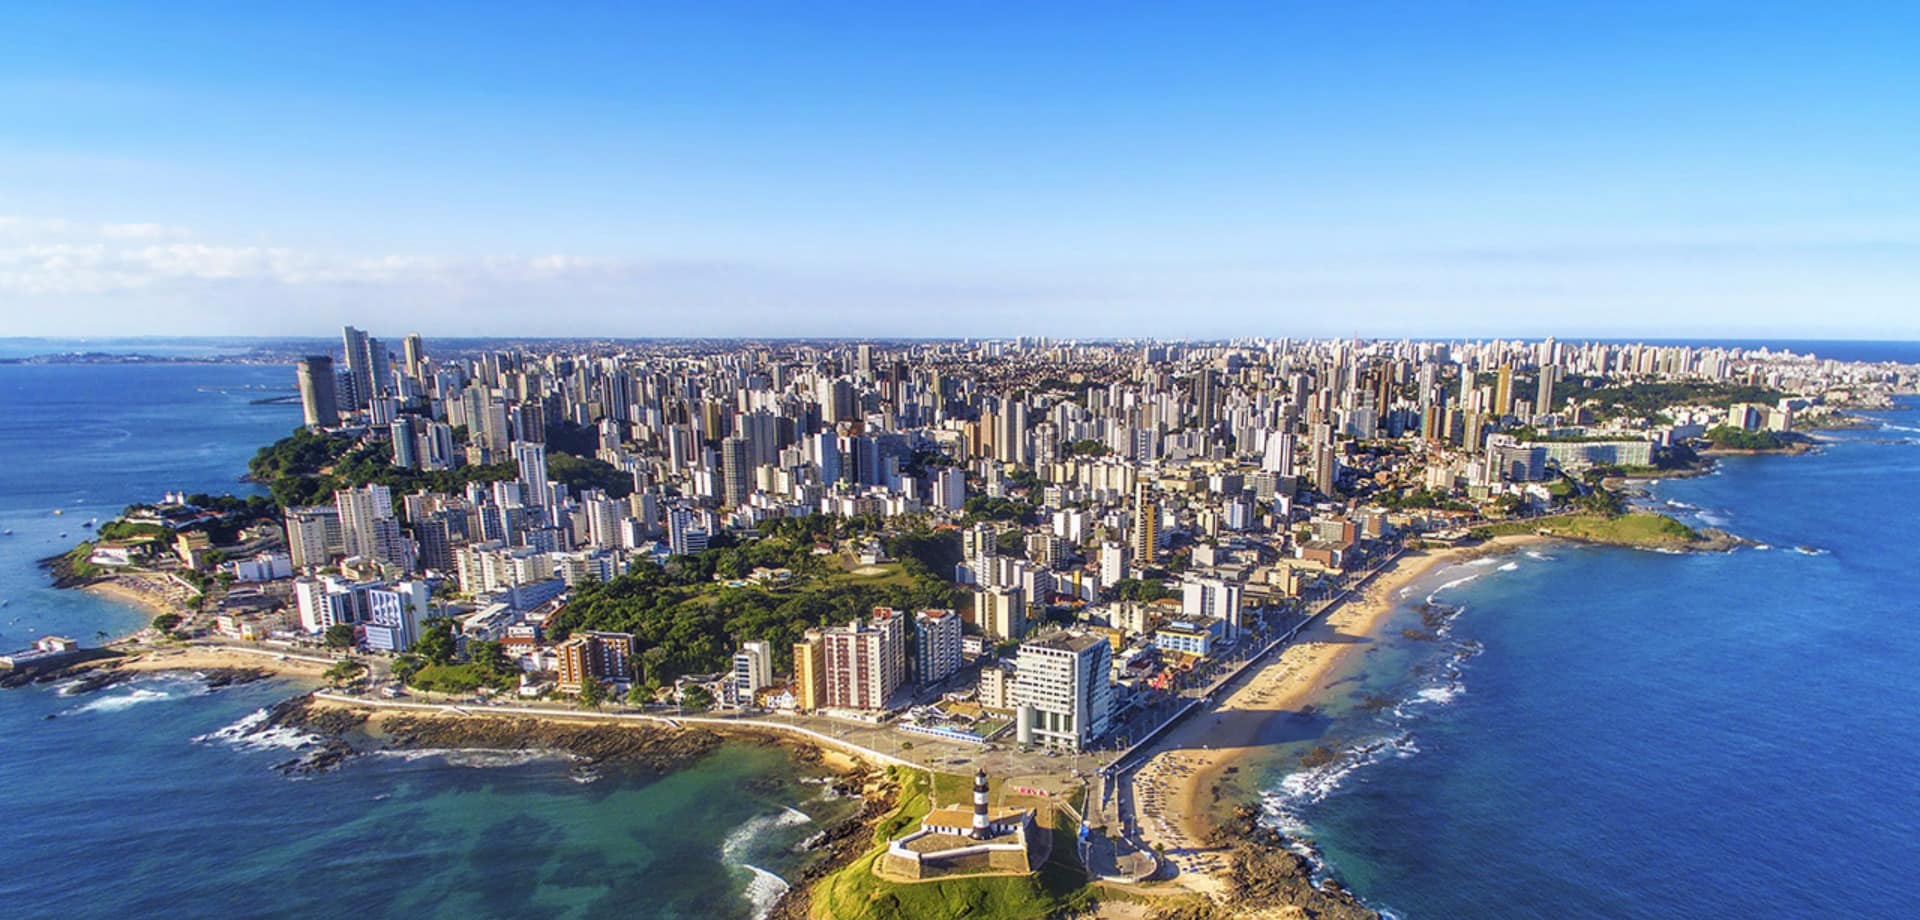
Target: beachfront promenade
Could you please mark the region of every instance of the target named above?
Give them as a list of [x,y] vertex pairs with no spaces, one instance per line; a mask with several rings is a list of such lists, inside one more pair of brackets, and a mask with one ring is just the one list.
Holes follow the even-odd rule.
[[[1151,852],[1151,847],[1141,832],[1147,818],[1165,825],[1164,800],[1143,805],[1134,786],[1134,773],[1160,753],[1167,736],[1187,718],[1211,707],[1245,677],[1265,666],[1275,653],[1290,645],[1303,632],[1364,590],[1380,572],[1387,570],[1405,555],[1404,545],[1398,544],[1363,572],[1345,574],[1308,614],[1296,620],[1246,659],[1203,689],[1192,691],[1188,699],[1095,775],[1099,787],[1091,800],[1112,841],[1117,854]],[[1200,866],[1183,860],[1175,865],[1197,870]]]

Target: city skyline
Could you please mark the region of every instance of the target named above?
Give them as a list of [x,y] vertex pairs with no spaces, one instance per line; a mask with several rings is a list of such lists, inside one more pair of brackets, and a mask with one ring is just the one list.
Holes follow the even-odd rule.
[[1203,19],[1175,11],[1050,8],[997,14],[849,6],[822,17],[757,6],[588,11],[559,21],[488,7],[383,13],[377,30],[353,7],[232,17],[207,8],[8,11],[5,32],[22,37],[0,68],[0,293],[18,334],[323,335],[371,310],[430,335],[781,337],[951,337],[1022,333],[1058,337],[1402,336],[1916,338],[1920,186],[1904,162],[1913,144],[1916,70],[1898,38],[1912,32],[1912,10],[1697,5],[1681,10],[1636,4],[1573,12],[1484,5],[1336,11],[1292,7],[1226,7]]

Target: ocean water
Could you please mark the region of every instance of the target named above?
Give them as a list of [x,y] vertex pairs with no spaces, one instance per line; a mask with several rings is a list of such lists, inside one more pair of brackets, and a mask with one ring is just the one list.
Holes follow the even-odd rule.
[[[1298,725],[1254,779],[1273,823],[1307,836],[1331,870],[1370,903],[1403,918],[1506,917],[1900,917],[1920,910],[1920,640],[1920,413],[1890,413],[1882,430],[1842,433],[1817,456],[1725,458],[1714,475],[1654,485],[1652,501],[1693,523],[1723,527],[1765,545],[1724,554],[1680,555],[1559,544],[1433,572],[1409,592],[1393,626],[1341,675],[1345,692]],[[1303,770],[1298,757],[1316,744],[1342,753],[1332,764]],[[1434,631],[1415,607],[1430,597],[1450,616]],[[1437,635],[1409,640],[1405,628]]]
[[[0,691],[0,811],[10,837],[0,865],[0,915],[10,918],[237,917],[753,917],[810,858],[796,847],[858,804],[831,797],[821,777],[773,747],[731,743],[688,768],[657,778],[609,768],[585,774],[561,758],[456,754],[363,757],[327,774],[293,780],[272,769],[293,755],[285,746],[236,744],[220,734],[301,687],[278,680],[212,692],[190,676],[155,676],[89,695],[65,696],[52,686]],[[298,406],[250,404],[252,400],[290,391],[290,368],[219,366],[0,366],[0,525],[14,531],[0,545],[0,646],[17,647],[46,632],[91,639],[136,627],[144,613],[78,592],[51,590],[33,562],[83,538],[82,522],[173,489],[245,491],[236,481],[253,449],[298,425]]]

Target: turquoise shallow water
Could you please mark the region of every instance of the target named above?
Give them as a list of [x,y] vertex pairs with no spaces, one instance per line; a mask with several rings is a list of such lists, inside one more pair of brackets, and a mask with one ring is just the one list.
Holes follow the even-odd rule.
[[[752,917],[805,863],[795,846],[853,808],[776,748],[732,744],[688,769],[661,778],[606,771],[590,782],[559,759],[452,755],[362,758],[335,772],[295,781],[271,769],[292,755],[283,747],[238,747],[212,735],[299,689],[281,682],[211,692],[191,678],[155,677],[79,698],[40,688],[0,692],[0,812],[10,835],[0,866],[0,914],[9,917]],[[249,404],[290,389],[291,369],[250,367],[0,367],[0,525],[15,531],[0,543],[0,643],[13,648],[49,631],[87,638],[135,627],[143,614],[81,593],[51,591],[32,562],[82,538],[81,522],[168,490],[242,490],[236,479],[254,448],[297,425],[297,406]]]
[[[1311,837],[1332,869],[1366,899],[1403,917],[1911,917],[1920,907],[1920,557],[1920,414],[1898,413],[1881,430],[1843,434],[1815,456],[1730,458],[1710,477],[1660,482],[1652,501],[1694,523],[1720,526],[1767,545],[1724,554],[1686,556],[1559,545],[1432,573],[1411,592],[1397,622],[1348,673],[1347,688],[1261,778],[1272,820]],[[1423,626],[1412,606],[1429,596],[1455,613],[1436,642],[1407,641],[1398,630]],[[1347,752],[1328,768],[1300,770],[1296,758],[1315,743]],[[1396,705],[1375,713],[1360,704],[1369,694]]]

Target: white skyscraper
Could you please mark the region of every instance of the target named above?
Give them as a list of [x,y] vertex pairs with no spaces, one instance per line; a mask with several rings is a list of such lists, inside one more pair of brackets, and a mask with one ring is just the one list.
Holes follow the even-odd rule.
[[523,485],[523,498],[528,504],[542,506],[547,504],[549,492],[544,444],[523,441],[512,444],[512,452],[519,469],[518,481]]

